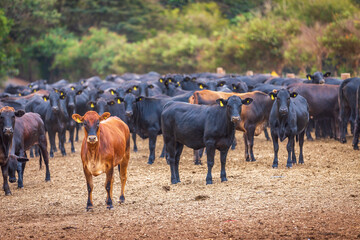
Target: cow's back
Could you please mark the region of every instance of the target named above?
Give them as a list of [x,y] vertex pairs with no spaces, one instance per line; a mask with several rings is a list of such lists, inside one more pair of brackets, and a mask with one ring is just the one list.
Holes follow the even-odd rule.
[[114,166],[118,165],[126,151],[129,151],[130,147],[130,132],[128,127],[120,118],[116,117],[111,117],[106,120],[100,123],[100,150],[99,148],[100,155],[104,154],[107,155],[113,153],[114,155]]

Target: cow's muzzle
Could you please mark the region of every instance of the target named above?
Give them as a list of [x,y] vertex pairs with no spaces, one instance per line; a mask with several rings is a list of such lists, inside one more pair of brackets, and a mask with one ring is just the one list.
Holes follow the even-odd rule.
[[133,112],[131,111],[126,111],[125,113],[127,117],[131,117],[133,114]]
[[93,144],[94,144],[98,142],[98,139],[96,135],[90,135],[89,137],[88,135],[87,142]]
[[59,111],[59,107],[55,106],[53,106],[52,109],[53,112],[58,112]]
[[235,123],[239,122],[240,120],[240,116],[232,116],[231,119],[232,122]]
[[8,136],[12,136],[13,134],[13,128],[11,127],[6,127],[3,129],[3,133]]

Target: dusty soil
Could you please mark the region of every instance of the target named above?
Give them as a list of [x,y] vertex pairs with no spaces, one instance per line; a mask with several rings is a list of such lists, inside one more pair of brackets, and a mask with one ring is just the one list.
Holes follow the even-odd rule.
[[[125,239],[250,239],[258,238],[267,239],[353,239],[360,238],[360,163],[359,152],[352,150],[350,136],[346,145],[329,139],[306,143],[304,147],[305,163],[286,170],[286,143],[280,145],[278,169],[271,169],[273,157],[272,143],[266,141],[263,135],[255,138],[255,156],[258,162],[250,163],[244,161],[242,134],[237,132],[238,145],[236,150],[228,152],[227,167],[228,182],[221,183],[219,178],[220,170],[219,154],[217,153],[213,171],[214,185],[205,185],[205,181],[207,169],[206,164],[199,166],[193,165],[192,150],[184,148],[180,164],[180,177],[182,182],[176,185],[171,185],[169,168],[164,159],[157,158],[152,166],[147,165],[148,147],[148,140],[139,140],[139,152],[131,154],[125,195],[126,199],[124,204],[115,204],[113,210],[107,210],[105,203],[106,192],[104,187],[105,175],[100,175],[94,179],[94,209],[91,213],[85,211],[87,196],[86,184],[80,158],[80,143],[76,144],[77,153],[71,154],[67,143],[68,157],[61,157],[59,152],[50,160],[51,182],[45,182],[45,169],[39,170],[38,159],[32,159],[28,162],[24,176],[24,189],[18,189],[15,183],[10,185],[13,195],[7,197],[1,190],[0,197],[0,239],[29,238],[39,239],[78,238],[100,239],[104,238]],[[114,188],[114,197],[119,198],[120,192],[119,174],[116,170]],[[163,140],[159,136],[156,153],[159,157]]]

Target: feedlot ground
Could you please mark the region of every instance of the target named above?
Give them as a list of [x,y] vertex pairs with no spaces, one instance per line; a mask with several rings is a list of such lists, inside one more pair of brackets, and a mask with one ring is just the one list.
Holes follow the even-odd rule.
[[212,185],[204,185],[207,171],[206,158],[202,159],[204,164],[198,167],[193,164],[192,150],[185,147],[180,162],[180,184],[170,185],[170,172],[165,160],[159,158],[162,146],[162,136],[158,137],[155,163],[151,166],[147,164],[148,152],[148,140],[138,139],[139,152],[131,152],[124,204],[117,203],[120,193],[119,173],[116,169],[113,194],[114,210],[108,210],[105,204],[106,192],[104,187],[105,173],[94,178],[94,190],[93,195],[94,209],[91,213],[85,211],[87,199],[86,181],[83,173],[80,152],[81,143],[76,143],[76,153],[70,153],[70,143],[66,144],[68,156],[62,157],[58,151],[50,162],[51,182],[45,182],[45,167],[40,171],[38,158],[30,159],[26,167],[24,178],[24,189],[17,189],[17,183],[9,183],[13,196],[5,196],[2,190],[0,196],[0,239],[60,239],[101,239],[105,238],[120,239],[317,239],[353,239],[360,238],[360,164],[359,151],[352,150],[351,137],[347,138],[347,145],[329,139],[304,142],[304,165],[296,165],[291,169],[285,168],[287,155],[286,142],[280,143],[278,169],[272,169],[273,153],[272,142],[266,141],[263,134],[255,138],[254,152],[257,162],[245,162],[242,133],[237,132],[238,147],[233,151],[229,151],[226,167],[228,182],[220,182],[220,167],[219,152],[216,153]]

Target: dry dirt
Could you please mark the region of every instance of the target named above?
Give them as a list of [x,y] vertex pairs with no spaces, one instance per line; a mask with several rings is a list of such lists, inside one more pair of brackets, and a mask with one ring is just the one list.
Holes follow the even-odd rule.
[[[258,162],[250,163],[244,161],[242,133],[237,132],[238,145],[236,150],[228,152],[227,167],[228,182],[220,183],[220,160],[217,152],[213,171],[214,185],[205,185],[205,181],[207,169],[206,164],[199,166],[193,165],[192,150],[185,148],[180,160],[180,177],[182,182],[176,185],[171,185],[169,168],[164,159],[158,159],[162,145],[162,137],[158,138],[155,163],[151,166],[147,165],[148,149],[148,140],[138,140],[139,152],[131,152],[125,196],[126,200],[124,204],[115,204],[113,210],[107,210],[105,203],[106,192],[104,187],[105,175],[100,175],[94,179],[94,209],[91,213],[85,211],[87,196],[86,184],[80,158],[80,143],[76,144],[77,153],[71,154],[67,142],[68,157],[61,157],[59,152],[50,160],[51,182],[45,182],[45,169],[39,170],[38,159],[32,159],[28,162],[24,176],[24,189],[18,189],[15,183],[10,184],[13,196],[5,196],[2,190],[0,194],[0,239],[20,239],[76,239],[80,238],[95,239],[265,239],[353,239],[360,238],[360,164],[359,151],[352,150],[350,136],[346,145],[328,139],[311,142],[306,141],[304,147],[305,165],[296,165],[291,169],[285,168],[287,152],[285,143],[280,144],[278,169],[271,169],[273,157],[272,143],[265,140],[263,135],[256,137],[254,151]],[[116,170],[114,188],[114,197],[119,198],[120,192],[119,174]]]

